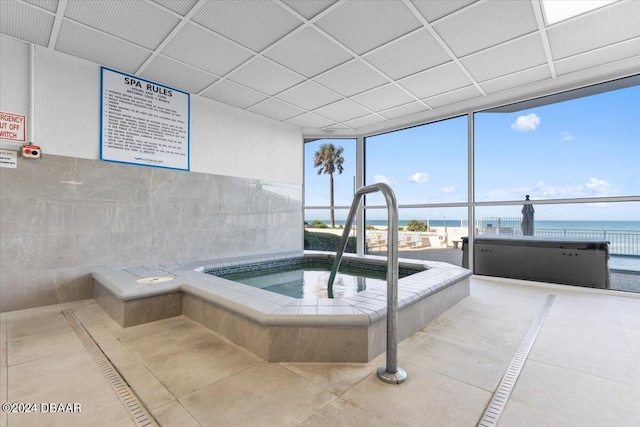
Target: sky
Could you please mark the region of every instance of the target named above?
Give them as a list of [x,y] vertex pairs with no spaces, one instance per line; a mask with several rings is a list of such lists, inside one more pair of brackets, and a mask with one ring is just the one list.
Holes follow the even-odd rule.
[[[476,202],[523,200],[528,193],[532,200],[640,195],[640,86],[628,88],[510,113],[476,113],[474,126],[476,185]],[[463,116],[417,127],[370,137],[365,140],[366,160],[366,183],[386,182],[393,188],[399,204],[450,203],[467,201],[467,117]],[[342,175],[334,175],[336,205],[350,206],[352,198],[355,169],[355,139],[314,141],[305,145],[305,205],[310,206],[329,205],[329,175],[317,175],[317,168],[313,168],[313,154],[321,144],[329,142],[344,147],[345,169]],[[574,205],[538,205],[536,218],[554,220],[640,220],[640,202],[596,203]],[[477,208],[476,215],[519,216],[519,206]],[[432,218],[467,216],[464,208],[429,209]],[[424,219],[426,209],[401,209],[400,219]],[[368,218],[377,219],[387,218],[384,209],[368,212]],[[368,196],[368,204],[384,204],[383,196]],[[326,219],[323,212],[307,213],[306,218]],[[346,216],[345,211],[336,213],[337,220]]]

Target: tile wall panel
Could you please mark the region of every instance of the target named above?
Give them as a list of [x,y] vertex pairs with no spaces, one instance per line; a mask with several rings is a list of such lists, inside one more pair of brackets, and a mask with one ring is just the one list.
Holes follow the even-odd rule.
[[49,155],[38,161],[18,159],[18,169],[0,168],[0,312],[10,311],[89,298],[94,294],[90,272],[104,269],[298,250],[302,250],[302,186],[251,179],[137,166]]

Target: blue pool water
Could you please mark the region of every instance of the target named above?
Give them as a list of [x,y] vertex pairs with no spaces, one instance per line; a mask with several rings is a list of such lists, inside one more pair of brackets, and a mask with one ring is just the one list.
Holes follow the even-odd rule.
[[[327,284],[330,273],[329,269],[321,267],[301,267],[297,266],[276,271],[270,270],[259,272],[249,272],[224,275],[224,278],[269,291],[295,298],[315,299],[320,298],[327,298]],[[334,282],[333,290],[334,298],[351,296],[366,289],[375,283],[380,283],[386,286],[385,272],[376,271],[366,271],[341,268]]]

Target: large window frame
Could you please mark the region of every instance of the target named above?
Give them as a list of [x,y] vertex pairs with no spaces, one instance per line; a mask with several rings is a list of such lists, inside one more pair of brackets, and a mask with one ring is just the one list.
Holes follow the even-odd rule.
[[[430,203],[406,205],[399,205],[399,208],[430,208],[465,207],[468,211],[469,265],[473,265],[473,251],[475,215],[476,208],[496,206],[522,206],[522,200],[505,200],[475,201],[475,157],[474,126],[475,114],[491,111],[515,111],[540,105],[544,105],[634,86],[640,85],[640,74],[586,86],[550,95],[544,95],[511,103],[499,104],[480,109],[472,109],[463,114],[455,114],[403,127],[390,129],[376,133],[365,133],[326,137],[340,139],[356,137],[356,188],[363,186],[366,169],[365,154],[365,139],[380,134],[402,130],[411,127],[425,125],[452,118],[467,116],[467,198],[466,202],[450,203]],[[640,193],[631,195],[616,196],[544,199],[532,201],[533,206],[549,204],[554,205],[594,203],[611,203],[640,202]],[[358,223],[365,224],[366,210],[375,209],[385,209],[383,205],[368,205],[364,202],[359,209],[357,219]],[[357,252],[363,254],[365,246],[365,236],[364,227],[359,227],[357,235],[358,239]],[[303,202],[303,210],[318,208],[313,206],[308,207]],[[350,206],[336,206],[335,209],[348,209]]]

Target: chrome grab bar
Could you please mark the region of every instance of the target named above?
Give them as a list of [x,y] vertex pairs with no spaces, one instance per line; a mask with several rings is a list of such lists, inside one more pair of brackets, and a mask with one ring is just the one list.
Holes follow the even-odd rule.
[[389,185],[382,183],[378,183],[362,187],[356,191],[345,225],[328,282],[328,297],[333,299],[333,284],[345,250],[353,221],[362,197],[366,194],[380,191],[385,197],[388,212],[387,275],[387,345],[386,367],[380,367],[377,371],[378,378],[387,383],[399,384],[407,380],[407,372],[397,366],[397,326],[398,308],[397,304],[398,286],[398,210],[395,194]]

